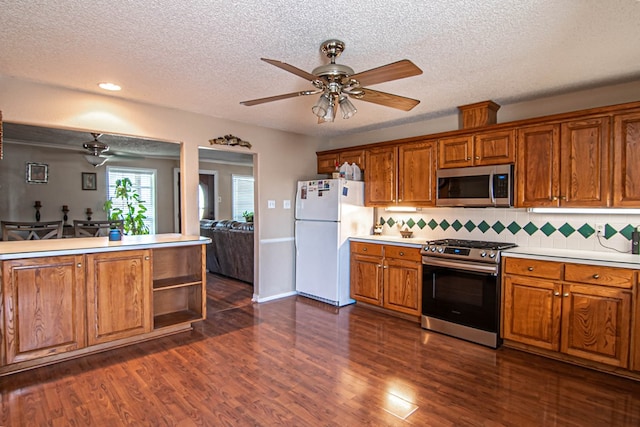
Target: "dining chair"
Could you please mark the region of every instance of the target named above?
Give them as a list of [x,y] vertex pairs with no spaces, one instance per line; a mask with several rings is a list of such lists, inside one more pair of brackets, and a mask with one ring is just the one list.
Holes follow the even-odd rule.
[[122,233],[123,229],[123,221],[121,220],[90,221],[74,220],[74,233],[75,237],[101,237],[108,236],[110,228],[118,228]]
[[25,222],[11,221],[1,221],[0,226],[2,230],[2,240],[5,241],[34,240],[57,239],[62,237],[63,233],[63,220],[58,221]]

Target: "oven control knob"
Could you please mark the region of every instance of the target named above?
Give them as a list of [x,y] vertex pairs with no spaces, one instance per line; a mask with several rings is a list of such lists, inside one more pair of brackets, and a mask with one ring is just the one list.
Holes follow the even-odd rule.
[[436,250],[440,253],[443,253],[444,249],[441,247]]
[[486,257],[487,253],[484,251],[483,250],[480,254],[481,257]]
[[434,252],[436,251],[436,247],[434,245],[432,248],[431,246],[431,251]]
[[492,252],[489,254],[490,259],[491,258],[495,258],[496,254]]

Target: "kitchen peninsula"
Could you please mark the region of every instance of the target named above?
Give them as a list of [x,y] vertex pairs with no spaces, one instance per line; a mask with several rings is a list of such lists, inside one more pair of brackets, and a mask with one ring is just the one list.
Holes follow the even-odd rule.
[[113,242],[104,237],[60,239],[37,241],[0,242],[1,284],[0,303],[0,375],[16,372],[191,329],[191,324],[206,317],[205,245],[211,240],[197,236],[184,236],[177,233],[141,236],[124,236],[121,241]]

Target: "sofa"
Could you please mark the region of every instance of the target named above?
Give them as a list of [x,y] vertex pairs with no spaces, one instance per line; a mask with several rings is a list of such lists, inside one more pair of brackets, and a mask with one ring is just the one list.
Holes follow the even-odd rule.
[[252,284],[254,279],[254,224],[230,220],[200,220],[200,235],[211,239],[211,243],[207,244],[206,267],[209,272],[222,275]]

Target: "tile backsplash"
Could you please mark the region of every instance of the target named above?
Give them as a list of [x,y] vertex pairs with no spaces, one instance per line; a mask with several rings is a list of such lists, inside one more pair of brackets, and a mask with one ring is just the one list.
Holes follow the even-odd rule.
[[[400,230],[411,229],[414,237],[428,240],[446,238],[453,238],[508,242],[514,242],[520,246],[614,252],[631,252],[631,232],[640,225],[640,215],[562,214],[545,214],[529,212],[525,209],[509,208],[441,208],[425,209],[410,213],[390,212],[378,207],[376,211],[377,222],[383,224],[383,235],[400,236]],[[598,237],[596,231],[597,225],[603,229],[602,234]]]

